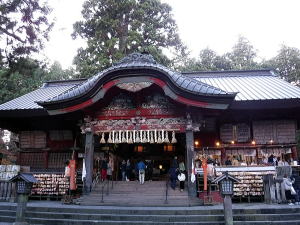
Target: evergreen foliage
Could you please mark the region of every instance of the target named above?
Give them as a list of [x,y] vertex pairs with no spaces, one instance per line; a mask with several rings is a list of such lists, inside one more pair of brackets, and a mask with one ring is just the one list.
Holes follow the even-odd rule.
[[[73,39],[79,36],[87,41],[87,48],[80,48],[74,62],[81,77],[88,77],[110,66],[115,62],[127,55],[134,52],[141,52],[145,51],[153,55],[156,60],[164,65],[169,66],[176,60],[176,56],[180,56],[185,53],[185,48],[182,43],[177,32],[177,26],[171,14],[171,8],[168,4],[162,3],[158,0],[86,0],[83,6],[82,14],[84,19],[74,24]],[[168,57],[163,53],[166,49],[175,56],[172,58]]]
[[44,41],[49,39],[48,38],[49,33],[54,23],[48,20],[48,16],[51,11],[44,0],[0,0],[0,39],[1,43],[0,48],[0,61],[3,66],[9,66],[17,61],[19,57],[25,57],[30,55],[31,53],[38,52],[44,47]]

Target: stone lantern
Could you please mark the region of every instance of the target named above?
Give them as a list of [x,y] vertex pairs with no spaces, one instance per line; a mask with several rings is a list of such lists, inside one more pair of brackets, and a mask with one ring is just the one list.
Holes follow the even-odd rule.
[[28,199],[28,195],[32,192],[31,191],[33,184],[38,182],[35,177],[32,174],[20,173],[19,174],[12,178],[11,178],[10,182],[15,182],[16,184],[16,190],[18,197],[18,202],[16,214],[16,221],[13,225],[24,225],[28,224],[25,220],[25,215],[26,207]]
[[223,174],[223,175],[217,178],[212,182],[214,182],[220,185],[220,191],[223,197],[224,212],[225,224],[228,225],[233,225],[232,206],[232,200],[231,198],[233,194],[233,190],[234,182],[239,182],[239,179],[238,179],[233,176],[229,175],[227,171]]

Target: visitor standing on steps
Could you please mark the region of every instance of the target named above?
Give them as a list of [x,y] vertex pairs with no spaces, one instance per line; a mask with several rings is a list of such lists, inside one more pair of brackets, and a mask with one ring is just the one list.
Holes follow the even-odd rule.
[[107,163],[108,165],[107,160],[106,158],[102,161],[101,170],[101,180],[103,181],[107,179],[107,170],[108,166]]
[[126,161],[124,160],[123,159],[120,167],[122,177],[122,181],[125,181],[126,177]]
[[169,169],[169,176],[171,184],[171,187],[174,191],[176,187],[177,175],[177,168],[173,166]]
[[294,186],[293,184],[296,193],[295,194],[295,203],[296,205],[300,205],[300,177],[297,171],[293,171],[292,176],[293,177],[291,177],[294,182]]
[[126,180],[127,182],[130,181],[131,173],[131,164],[129,158],[126,163]]
[[182,161],[181,159],[181,162],[179,164],[179,170],[181,173],[185,173],[185,169],[186,171],[185,166],[183,159]]
[[178,178],[178,179],[180,183],[180,191],[182,192],[184,190],[184,186],[186,177],[184,173],[181,171],[180,171],[177,178]]
[[110,161],[108,159],[107,168],[107,178],[108,180],[112,180],[112,166]]
[[178,169],[178,165],[177,156],[175,156],[172,162],[172,163],[171,167],[175,167],[173,168]]
[[148,178],[149,181],[152,181],[153,173],[153,168],[152,161],[150,160],[148,160],[146,167]]
[[139,180],[140,184],[144,184],[145,174],[145,167],[146,167],[144,162],[142,161],[144,160],[140,160],[140,161],[137,166],[138,166],[139,176]]
[[[70,178],[71,174],[70,169],[70,162],[68,159],[65,163],[65,178],[67,183],[70,183]],[[69,196],[70,194],[70,188],[68,188],[67,193]]]

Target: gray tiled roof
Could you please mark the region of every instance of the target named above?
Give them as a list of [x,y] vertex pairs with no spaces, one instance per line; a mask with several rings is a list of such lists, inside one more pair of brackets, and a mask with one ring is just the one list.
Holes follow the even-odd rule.
[[[182,73],[187,77],[190,82],[187,87],[199,92],[202,87],[204,92],[206,87],[214,86],[227,92],[239,92],[235,98],[235,101],[261,100],[282,99],[300,99],[300,88],[294,86],[278,77],[270,70],[257,70],[253,71],[230,71],[208,72],[202,72]],[[41,109],[43,108],[34,102],[38,101],[46,101],[47,99],[67,93],[66,90],[74,90],[79,91],[77,86],[82,88],[83,84],[86,85],[85,79],[80,80],[52,82],[48,82],[42,87],[34,91],[5,103],[0,106],[0,111],[5,110],[30,109]],[[195,79],[208,85],[200,86],[193,82]],[[178,74],[178,83],[181,81],[180,77]]]
[[42,87],[29,93],[12,100],[0,105],[0,110],[4,110],[35,109],[41,109],[43,108],[34,102],[39,101],[44,101],[52,97],[56,96],[73,87],[81,83],[82,83],[83,80],[78,80],[74,81],[59,81],[49,82],[45,83]]
[[23,180],[29,183],[36,183],[40,182],[32,175],[34,174],[24,173],[19,173],[19,174],[15,176],[8,181],[13,182],[14,182],[18,180]]
[[216,87],[229,92],[238,92],[234,101],[264,100],[281,99],[300,99],[300,88],[297,87],[281,79],[271,70],[254,70],[250,71],[229,71],[207,72],[199,72],[183,73],[192,78],[202,82]]
[[224,95],[222,96],[234,95],[234,93],[231,93],[205,83],[193,79],[178,72],[170,70],[170,69],[160,64],[156,63],[151,55],[147,55],[138,53],[133,53],[123,59],[117,64],[109,68],[102,71],[96,75],[90,78],[84,82],[80,85],[68,90],[61,94],[41,103],[41,104],[46,103],[54,102],[58,102],[78,97],[85,94],[89,90],[95,86],[99,80],[107,74],[113,72],[125,69],[153,69],[167,74],[174,84],[185,91],[193,93],[197,95],[213,96],[216,95]]

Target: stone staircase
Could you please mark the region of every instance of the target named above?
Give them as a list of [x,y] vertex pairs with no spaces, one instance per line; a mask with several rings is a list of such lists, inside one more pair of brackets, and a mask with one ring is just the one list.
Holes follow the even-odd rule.
[[[97,224],[118,225],[202,225],[206,224],[223,225],[224,223],[223,211],[221,206],[180,207],[123,207],[101,206],[64,205],[57,203],[42,203],[37,202],[29,204],[26,215],[28,222],[33,225],[41,224],[46,225],[93,225]],[[281,206],[275,205],[271,206],[253,207],[244,205],[239,208],[234,208],[234,225],[266,225],[270,224],[277,225],[300,225],[300,206]],[[13,222],[15,218],[16,205],[11,203],[0,204],[0,222]]]
[[[124,181],[114,181],[114,183],[109,183],[107,186],[107,183],[97,185],[89,195],[85,195],[81,197],[78,201],[81,205],[103,205],[126,206],[191,206],[200,205],[201,203],[199,199],[190,199],[186,190],[181,193],[178,187],[174,190],[169,187],[168,190],[167,202],[166,199],[166,181],[147,181],[141,186],[138,181],[132,181],[128,182]],[[103,202],[102,199],[102,187],[103,189]]]

